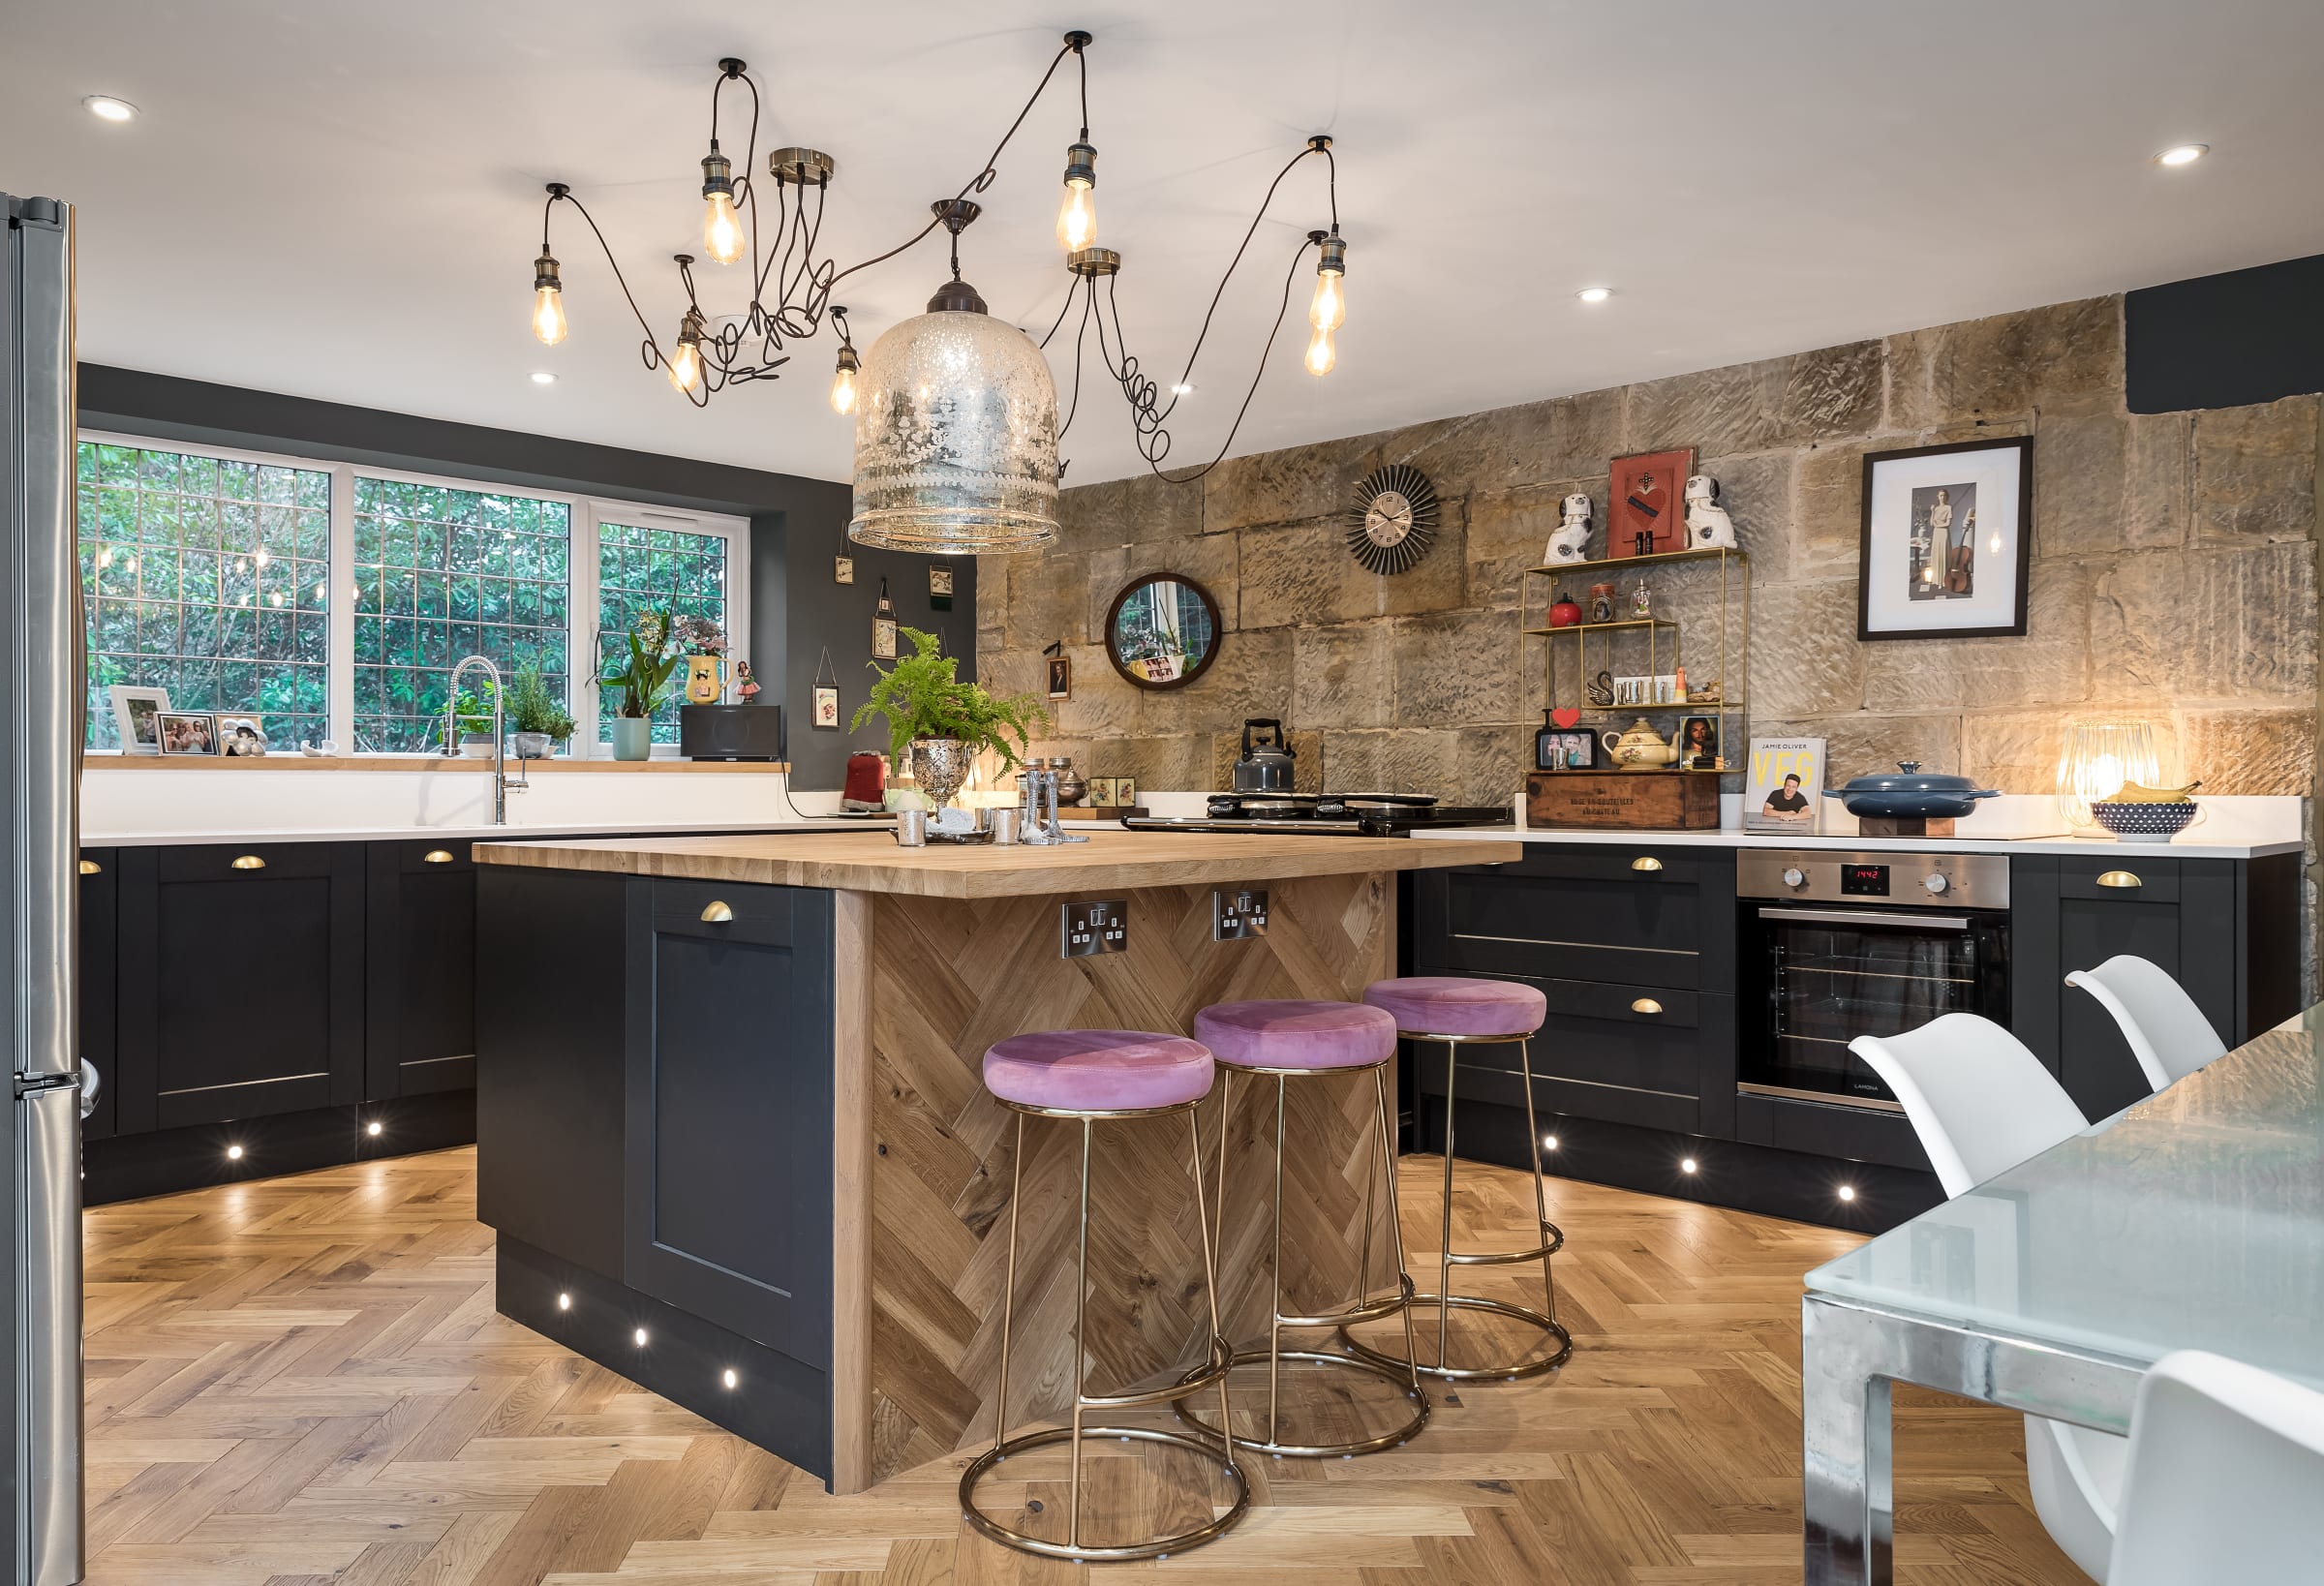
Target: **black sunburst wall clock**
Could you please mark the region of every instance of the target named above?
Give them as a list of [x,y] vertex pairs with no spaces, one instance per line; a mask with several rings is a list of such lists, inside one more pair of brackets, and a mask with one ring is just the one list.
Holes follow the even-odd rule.
[[1425,556],[1434,539],[1438,519],[1438,498],[1423,473],[1407,464],[1391,464],[1375,471],[1355,486],[1356,504],[1351,514],[1346,538],[1349,551],[1367,570],[1391,576],[1408,570]]

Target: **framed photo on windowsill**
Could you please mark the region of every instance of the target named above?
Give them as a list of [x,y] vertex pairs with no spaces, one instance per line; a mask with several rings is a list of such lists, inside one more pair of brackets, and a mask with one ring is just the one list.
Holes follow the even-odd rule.
[[115,685],[108,687],[108,692],[122,753],[126,755],[157,755],[161,753],[160,717],[170,711],[169,696],[165,688]]
[[1864,460],[1859,588],[1859,638],[1863,640],[2022,636],[2027,630],[2034,438],[2012,437],[1867,454]]

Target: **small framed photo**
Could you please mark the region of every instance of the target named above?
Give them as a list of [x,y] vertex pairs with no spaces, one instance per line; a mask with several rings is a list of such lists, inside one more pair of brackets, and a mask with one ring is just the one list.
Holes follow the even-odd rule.
[[854,560],[851,556],[841,555],[834,558],[834,571],[835,583],[841,585],[852,585],[854,581]]
[[812,686],[812,704],[811,724],[812,728],[837,730],[840,725],[839,690],[837,686]]
[[875,617],[872,624],[872,654],[874,658],[893,660],[899,657],[899,624],[894,618]]
[[158,755],[161,751],[159,717],[171,710],[167,689],[114,685],[107,689],[123,754]]
[[2014,437],[1866,454],[1863,465],[1858,635],[1863,641],[2024,635],[2027,630],[2034,438]]
[[163,712],[157,716],[160,747],[159,752],[165,756],[215,756],[219,753],[217,717],[214,714]]
[[939,559],[931,563],[929,572],[931,606],[933,610],[945,611],[953,609],[954,585],[954,570],[951,564]]
[[1586,771],[1601,769],[1600,741],[1595,732],[1582,729],[1562,729],[1550,728],[1537,734],[1537,769],[1544,771]]
[[1089,801],[1092,808],[1116,808],[1117,802],[1117,778],[1101,777],[1088,778]]
[[1696,715],[1682,717],[1678,727],[1679,767],[1707,770],[1720,768],[1720,721],[1717,716]]
[[1070,699],[1072,692],[1072,670],[1070,657],[1060,655],[1047,658],[1047,697],[1053,700]]
[[221,714],[216,720],[219,748],[222,754],[229,757],[261,757],[268,752],[269,743],[260,718],[256,716]]
[[1126,777],[1114,778],[1114,793],[1116,808],[1125,809],[1133,808],[1137,804],[1138,788],[1136,778]]

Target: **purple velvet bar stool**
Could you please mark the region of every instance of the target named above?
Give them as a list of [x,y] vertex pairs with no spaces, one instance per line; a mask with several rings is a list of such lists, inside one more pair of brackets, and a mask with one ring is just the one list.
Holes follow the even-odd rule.
[[[1453,1381],[1531,1376],[1562,1365],[1572,1353],[1571,1335],[1557,1320],[1550,1258],[1563,1244],[1563,1234],[1546,1216],[1541,1135],[1535,1115],[1528,1044],[1545,1018],[1545,997],[1538,988],[1509,981],[1462,977],[1405,977],[1375,982],[1364,991],[1365,1004],[1391,1014],[1403,1039],[1444,1044],[1447,1051],[1442,1232],[1438,1292],[1414,1296],[1413,1307],[1438,1309],[1436,1362],[1418,1366],[1420,1372]],[[1463,1045],[1517,1044],[1533,1164],[1533,1183],[1541,1243],[1511,1251],[1456,1252],[1452,1247],[1453,1108],[1460,1049]],[[1547,1353],[1510,1362],[1453,1366],[1448,1352],[1450,1316],[1454,1309],[1484,1311],[1538,1327],[1555,1347]],[[1542,1264],[1545,1304],[1543,1311],[1488,1296],[1453,1294],[1450,1278],[1454,1266],[1513,1265],[1537,1260]],[[1362,1358],[1392,1365],[1399,1363],[1341,1329],[1341,1339]]]
[[[1216,1189],[1211,1199],[1214,1248],[1221,1248],[1233,1081],[1238,1075],[1275,1080],[1270,1330],[1267,1347],[1234,1353],[1233,1365],[1268,1364],[1269,1383],[1265,1437],[1234,1436],[1238,1446],[1278,1456],[1352,1456],[1400,1444],[1425,1426],[1431,1408],[1416,1371],[1410,1306],[1416,1289],[1403,1262],[1385,1070],[1396,1048],[1395,1020],[1383,1010],[1344,1001],[1259,1000],[1213,1005],[1196,1014],[1195,1035],[1213,1054],[1221,1073]],[[1330,1315],[1286,1315],[1283,1297],[1283,1193],[1288,1083],[1367,1074],[1372,1077],[1376,1113],[1368,1135],[1364,1219],[1355,1298],[1349,1307]],[[1326,1443],[1285,1441],[1279,1416],[1279,1376],[1284,1359],[1378,1375],[1405,1392],[1414,1405],[1410,1417],[1393,1430],[1359,1440]],[[1393,1315],[1403,1317],[1407,1358],[1373,1360],[1281,1346],[1284,1329],[1341,1328]],[[1393,1293],[1381,1297],[1373,1281],[1374,1183],[1384,1183]],[[1177,1409],[1183,1419],[1204,1426],[1184,1400]]]
[[[964,1519],[980,1534],[1022,1552],[1084,1562],[1142,1559],[1176,1552],[1214,1539],[1239,1520],[1249,1505],[1249,1488],[1230,1444],[1198,1428],[1199,1437],[1145,1427],[1085,1426],[1085,1413],[1179,1401],[1216,1385],[1222,1424],[1230,1424],[1227,1381],[1232,1369],[1232,1348],[1220,1333],[1211,1223],[1204,1205],[1196,1106],[1211,1089],[1215,1067],[1210,1052],[1197,1041],[1165,1034],[1118,1030],[1065,1030],[1015,1035],[991,1047],[982,1061],[985,1088],[1017,1116],[994,1446],[965,1468],[958,1489]],[[1087,1291],[1090,1167],[1096,1124],[1106,1121],[1162,1117],[1175,1113],[1185,1115],[1210,1323],[1209,1361],[1162,1388],[1100,1395],[1087,1392],[1086,1317]],[[1075,1398],[1070,1425],[1008,1437],[1007,1401],[1018,1229],[1027,1117],[1063,1118],[1080,1122],[1079,1283],[1075,1293]],[[1093,1437],[1169,1444],[1219,1461],[1234,1492],[1229,1508],[1203,1526],[1172,1536],[1105,1543],[1083,1542],[1080,1508],[1083,1442]],[[1071,1444],[1071,1460],[1064,1541],[1036,1538],[1001,1524],[977,1507],[973,1490],[984,1474],[1012,1454],[1062,1442]]]

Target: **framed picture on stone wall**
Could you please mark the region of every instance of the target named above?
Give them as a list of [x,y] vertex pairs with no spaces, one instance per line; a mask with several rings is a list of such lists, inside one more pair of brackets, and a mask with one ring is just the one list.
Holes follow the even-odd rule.
[[2034,439],[2015,437],[1871,453],[1864,458],[1859,590],[1859,639],[1878,640],[2024,635],[2027,625]]

